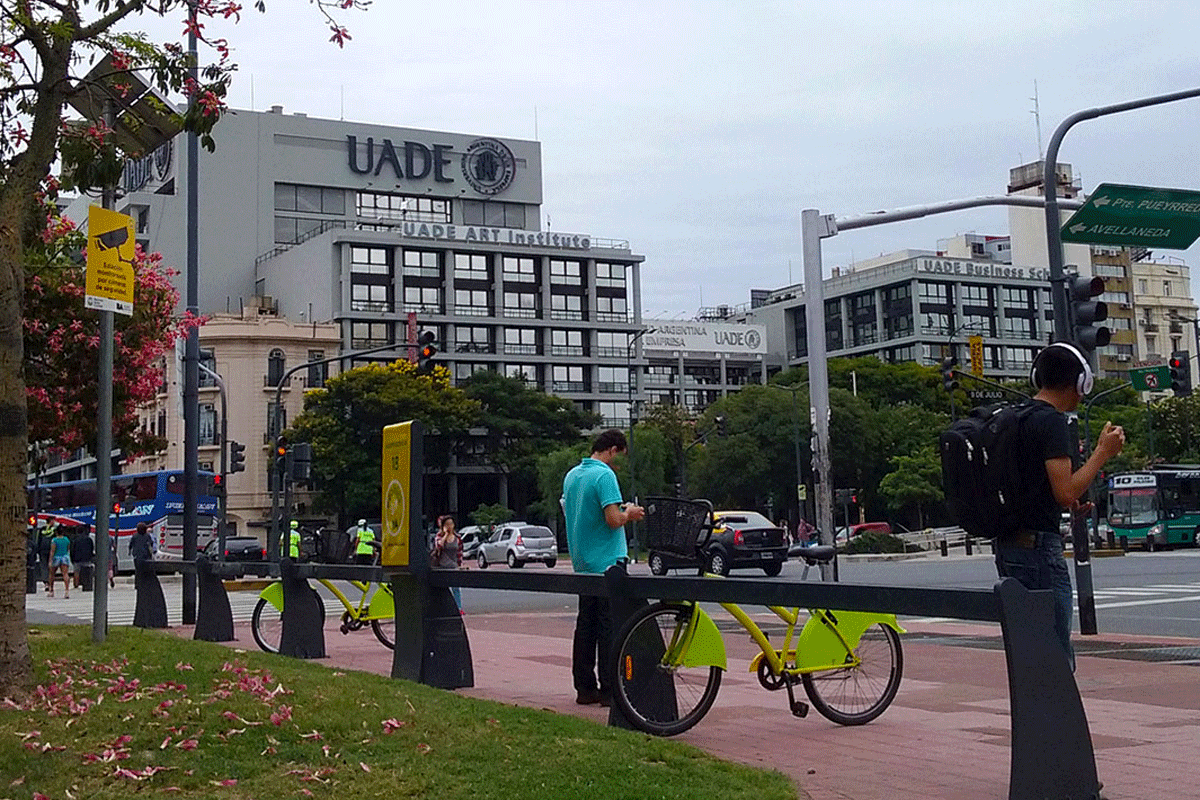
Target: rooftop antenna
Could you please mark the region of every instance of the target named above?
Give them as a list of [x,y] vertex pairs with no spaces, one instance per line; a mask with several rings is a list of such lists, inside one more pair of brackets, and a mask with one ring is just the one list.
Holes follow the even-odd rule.
[[1040,124],[1040,109],[1038,89],[1036,78],[1034,81],[1034,95],[1031,99],[1034,103],[1034,108],[1032,112],[1035,117],[1039,157],[1039,161],[1043,160],[1044,153],[1042,145],[1042,136]]

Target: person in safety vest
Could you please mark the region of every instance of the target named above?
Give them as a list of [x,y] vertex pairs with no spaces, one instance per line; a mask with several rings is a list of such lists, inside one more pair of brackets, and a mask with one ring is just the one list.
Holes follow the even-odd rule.
[[375,533],[367,523],[366,519],[359,519],[357,528],[355,532],[355,563],[369,565],[374,563],[376,554]]
[[288,542],[288,556],[293,559],[298,560],[300,556],[301,533],[300,533],[298,521],[292,520],[290,523],[290,528]]

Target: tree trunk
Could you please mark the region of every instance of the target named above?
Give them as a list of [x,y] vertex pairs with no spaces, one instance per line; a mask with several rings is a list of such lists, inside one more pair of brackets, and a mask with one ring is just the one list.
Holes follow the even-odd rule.
[[25,554],[27,501],[25,489],[28,461],[26,386],[23,371],[23,326],[24,250],[40,233],[45,221],[38,218],[35,196],[56,154],[59,127],[69,85],[67,75],[73,41],[64,37],[50,41],[42,53],[42,72],[32,118],[29,143],[25,151],[10,159],[0,187],[0,697],[19,695],[28,688],[32,674],[25,619]]

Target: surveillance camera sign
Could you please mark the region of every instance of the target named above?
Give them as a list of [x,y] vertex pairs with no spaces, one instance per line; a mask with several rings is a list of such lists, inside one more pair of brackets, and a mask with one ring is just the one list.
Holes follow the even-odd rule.
[[86,267],[85,307],[132,315],[135,283],[133,263],[136,246],[133,221],[130,216],[92,205],[88,214],[88,237]]

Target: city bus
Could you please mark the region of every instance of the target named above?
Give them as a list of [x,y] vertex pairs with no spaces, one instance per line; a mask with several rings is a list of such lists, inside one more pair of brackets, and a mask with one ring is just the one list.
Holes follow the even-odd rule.
[[[132,560],[128,551],[128,543],[138,524],[145,521],[157,547],[156,559],[178,559],[182,557],[184,474],[181,470],[111,476],[111,506],[108,532],[117,539],[117,570],[132,570]],[[40,485],[41,502],[35,505],[34,486],[27,486],[27,499],[30,516],[39,528],[49,521],[66,526],[85,526],[93,532],[96,515],[96,480],[91,479]],[[198,474],[197,512],[198,516],[198,552],[217,534],[218,502],[215,489],[216,475],[201,470]]]
[[1155,465],[1146,471],[1117,474],[1109,478],[1108,521],[1116,538],[1126,537],[1129,544],[1149,548],[1185,544],[1200,545],[1200,465],[1164,465]]

